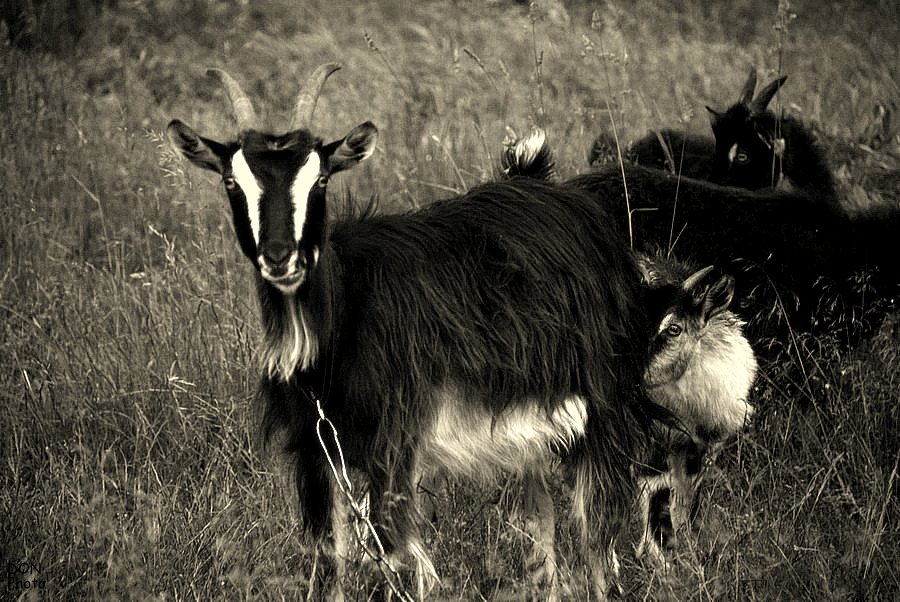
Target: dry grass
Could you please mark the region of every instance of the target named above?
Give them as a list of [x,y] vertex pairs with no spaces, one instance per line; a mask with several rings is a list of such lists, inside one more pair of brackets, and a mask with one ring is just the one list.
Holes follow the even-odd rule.
[[[207,66],[222,65],[238,77],[274,124],[283,123],[298,83],[315,64],[337,58],[345,68],[330,82],[317,111],[318,132],[333,139],[369,118],[382,130],[378,151],[369,164],[333,182],[335,194],[377,195],[386,211],[415,206],[490,177],[507,124],[521,130],[537,122],[548,128],[564,174],[583,170],[592,139],[614,116],[623,142],[663,123],[706,132],[704,104],[731,103],[752,62],[767,76],[779,65],[791,76],[780,103],[817,125],[834,151],[843,181],[858,203],[897,199],[898,139],[875,107],[897,112],[898,31],[890,2],[841,5],[796,1],[787,31],[776,32],[776,2],[605,2],[592,28],[587,3],[545,4],[530,11],[510,2],[386,3],[193,0],[118,1],[113,9],[87,5],[72,27],[58,28],[62,8],[36,15],[32,48],[0,47],[0,315],[0,404],[2,598],[295,599],[304,591],[310,551],[295,527],[291,488],[276,457],[257,448],[252,357],[259,326],[246,266],[237,249],[223,197],[212,177],[186,168],[159,145],[161,131],[172,116],[220,138],[233,132],[223,97],[202,75]],[[628,599],[720,600],[888,600],[899,592],[897,531],[898,399],[900,365],[896,316],[873,340],[851,354],[829,337],[806,339],[765,367],[754,397],[760,415],[753,429],[724,451],[704,490],[698,541],[682,548],[671,575],[655,574],[623,549],[623,585]],[[521,540],[496,492],[453,487],[441,502],[442,518],[430,536],[447,598],[500,599],[522,581]],[[575,599],[584,596],[580,565],[564,544],[563,574],[572,579]]]

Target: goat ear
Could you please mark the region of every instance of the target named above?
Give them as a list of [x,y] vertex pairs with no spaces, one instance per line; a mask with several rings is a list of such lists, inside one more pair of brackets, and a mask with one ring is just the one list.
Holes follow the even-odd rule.
[[733,299],[734,289],[734,277],[724,274],[713,266],[709,266],[696,272],[687,278],[682,285],[682,289],[687,294],[692,306],[696,309],[701,320],[705,322],[727,309]]
[[706,322],[715,316],[725,311],[729,306],[733,299],[735,282],[733,277],[724,273],[718,279],[711,283],[704,293],[702,298],[701,315],[702,320]]
[[199,136],[188,126],[179,120],[174,120],[169,123],[166,132],[170,145],[192,163],[200,167],[224,174],[227,154],[225,146],[217,142]]
[[751,66],[747,81],[745,83],[742,89],[738,100],[738,104],[748,106],[752,102],[757,82],[757,76],[755,68]]
[[344,138],[323,146],[322,153],[327,162],[328,173],[331,174],[348,169],[369,157],[374,151],[377,139],[378,130],[372,122],[368,121],[352,129]]
[[783,76],[766,85],[760,92],[758,96],[749,104],[752,113],[757,114],[764,112],[774,96],[787,79],[787,76]]

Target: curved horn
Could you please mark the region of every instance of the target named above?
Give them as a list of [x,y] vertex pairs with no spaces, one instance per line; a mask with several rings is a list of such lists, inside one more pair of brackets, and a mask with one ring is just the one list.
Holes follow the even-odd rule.
[[320,66],[316,69],[298,94],[291,122],[291,129],[309,128],[317,100],[323,86],[327,78],[333,73],[341,68],[341,65],[337,63],[327,63]]
[[715,266],[711,265],[697,271],[688,277],[682,284],[682,291],[689,292],[695,287],[715,269]]
[[749,106],[752,101],[757,82],[757,76],[755,67],[751,66],[747,81],[745,83],[742,89],[738,100],[738,104]]
[[787,79],[787,76],[783,76],[771,82],[762,89],[757,97],[751,102],[749,106],[752,113],[757,114],[765,112],[769,103],[777,92]]
[[250,101],[237,82],[229,74],[222,70],[218,69],[207,69],[207,75],[216,78],[224,87],[232,105],[236,121],[241,131],[252,129],[256,126],[256,114]]

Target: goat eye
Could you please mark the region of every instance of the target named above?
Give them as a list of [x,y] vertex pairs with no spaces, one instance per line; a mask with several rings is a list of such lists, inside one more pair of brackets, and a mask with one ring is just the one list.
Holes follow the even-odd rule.
[[229,190],[233,190],[236,186],[236,182],[233,176],[229,175],[223,176],[223,180],[225,187]]
[[325,188],[327,186],[328,180],[328,176],[326,175],[320,175],[317,180],[317,186],[321,188]]
[[670,324],[666,329],[666,334],[671,337],[677,337],[682,333],[683,329],[680,325],[676,324]]
[[749,154],[744,151],[739,151],[735,157],[735,162],[739,164],[745,164],[749,162],[750,158]]

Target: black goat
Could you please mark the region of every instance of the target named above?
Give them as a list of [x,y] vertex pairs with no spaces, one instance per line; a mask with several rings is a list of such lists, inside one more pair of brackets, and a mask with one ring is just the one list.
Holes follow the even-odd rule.
[[[645,443],[652,405],[639,386],[649,361],[648,341],[658,330],[648,306],[664,307],[640,285],[640,270],[614,225],[589,195],[524,178],[479,186],[465,194],[401,215],[366,215],[328,222],[325,189],[328,177],[367,158],[375,148],[376,128],[364,122],[341,140],[326,144],[306,130],[320,86],[336,66],[322,66],[299,99],[291,131],[280,136],[256,130],[253,107],[236,82],[221,71],[213,71],[228,91],[241,130],[237,141],[223,144],[200,136],[179,120],[169,123],[168,138],[192,163],[221,174],[231,206],[238,242],[254,268],[263,324],[261,396],[265,403],[264,432],[286,431],[286,450],[294,459],[303,523],[325,554],[315,576],[315,589],[339,600],[346,541],[342,498],[327,459],[339,457],[333,442],[319,443],[317,401],[335,427],[346,464],[363,475],[370,498],[372,521],[392,567],[406,554],[415,558],[418,575],[435,574],[417,536],[417,478],[432,466],[482,479],[507,470],[531,480],[535,509],[553,506],[542,476],[558,458],[574,482],[574,511],[580,525],[583,557],[591,570],[593,596],[605,600],[614,570],[613,543],[627,521],[635,493],[631,467]],[[535,539],[544,547],[536,565],[552,599],[556,595],[555,557],[552,550],[553,517],[537,512],[539,527]]]
[[[769,188],[750,190],[674,175],[669,172],[640,165],[626,164],[623,169],[607,166],[573,178],[562,184],[587,192],[614,217],[621,231],[628,234],[634,248],[650,254],[662,250],[701,264],[719,263],[740,275],[738,297],[756,335],[777,333],[784,318],[801,330],[844,327],[850,343],[871,334],[886,314],[895,309],[900,291],[900,265],[897,242],[900,232],[900,206],[885,203],[851,212],[821,196],[796,189],[784,190]],[[542,166],[536,164],[526,166],[531,173],[540,173]],[[536,159],[545,156],[531,150]]]
[[[807,194],[826,204],[839,204],[839,193],[824,151],[809,128],[797,119],[786,115],[776,116],[767,106],[788,77],[783,76],[770,82],[754,97],[757,78],[755,69],[751,69],[737,102],[721,113],[707,106],[715,140],[670,129],[652,132],[632,145],[625,155],[633,162],[688,177],[708,180],[718,184],[754,190],[773,188]],[[602,135],[594,145],[597,149],[605,139]]]
[[828,327],[842,320],[867,329],[863,313],[875,309],[869,318],[877,321],[894,303],[898,290],[897,237],[900,233],[900,208],[885,207],[850,216],[839,207],[823,203],[813,196],[769,189],[752,191],[676,176],[643,166],[629,166],[624,169],[625,182],[620,169],[605,169],[572,178],[565,185],[592,194],[597,202],[613,214],[621,232],[630,234],[635,248],[651,252],[661,248],[700,263],[721,263],[741,272],[739,298],[758,325],[764,326],[767,309],[778,308],[799,328],[819,327],[826,313],[835,314],[826,320]]

